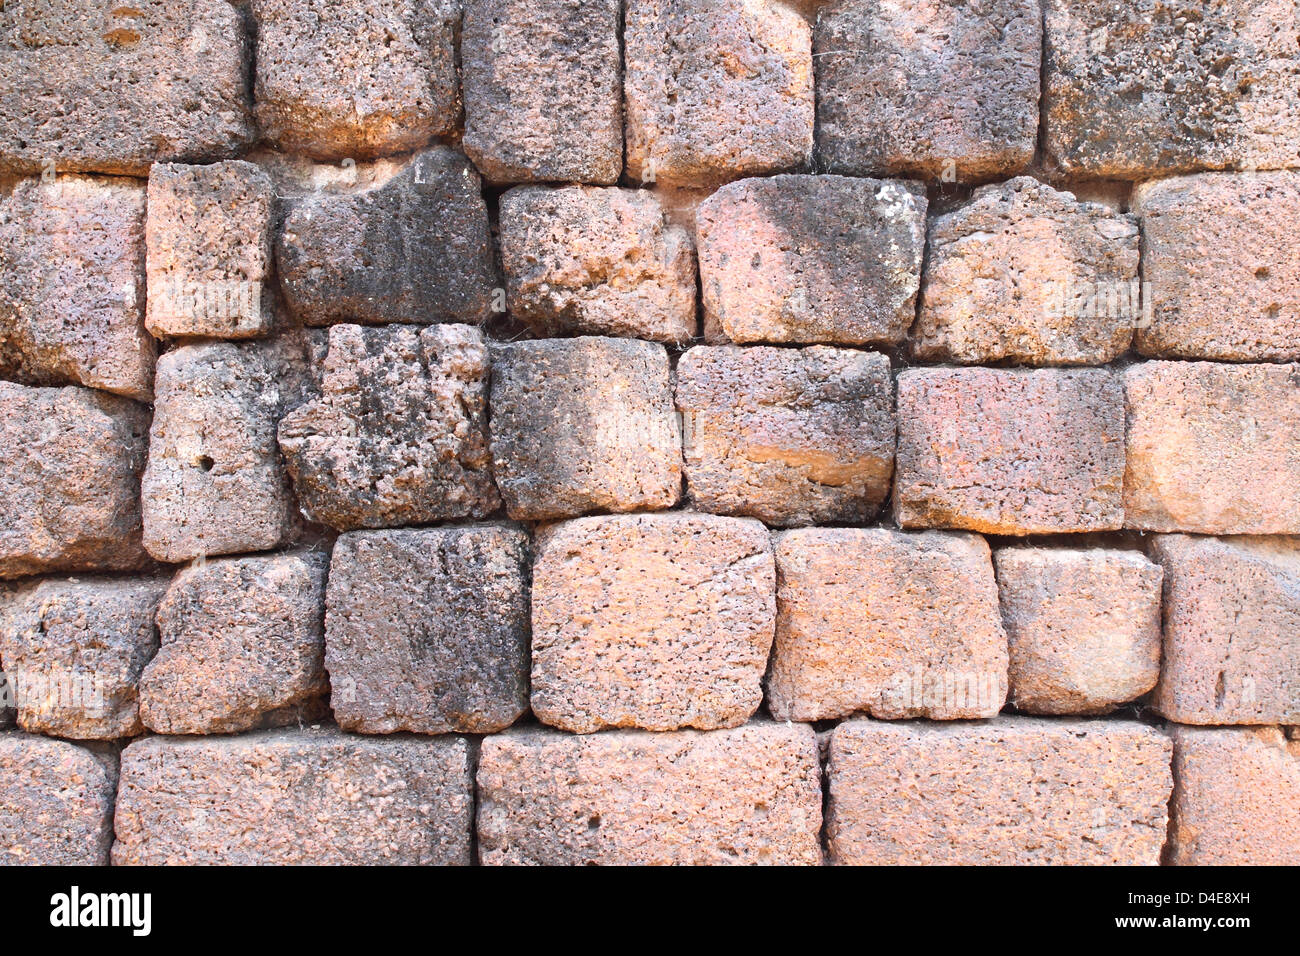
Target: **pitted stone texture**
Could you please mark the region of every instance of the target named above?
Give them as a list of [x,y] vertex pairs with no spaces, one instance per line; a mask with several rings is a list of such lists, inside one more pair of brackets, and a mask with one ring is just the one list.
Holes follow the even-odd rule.
[[859,720],[839,724],[830,736],[828,834],[832,862],[851,865],[926,864],[955,865],[1158,865],[1165,836],[1171,784],[1171,741],[1157,730],[1135,722],[1003,717],[981,724],[890,724]]
[[1096,203],[1076,201],[1071,193],[1058,191],[1026,176],[977,189],[969,203],[931,220],[921,308],[912,336],[912,355],[921,360],[975,365],[1008,360],[1029,365],[1107,364],[1126,352],[1141,318],[1138,276],[1139,236],[1136,219]]
[[371,158],[419,149],[433,137],[453,133],[460,115],[454,42],[460,4],[452,0],[250,0],[257,27],[255,94],[257,118],[268,140],[280,149],[326,160]]
[[1163,0],[1138,5],[1122,0],[1045,0],[1045,143],[1048,156],[1074,177],[1141,179],[1228,166],[1271,168],[1294,166],[1300,153],[1300,63],[1295,56],[1297,16],[1294,0],[1208,0],[1186,5]]
[[16,725],[16,714],[15,697],[12,684],[5,673],[0,670],[0,730],[8,730]]
[[520,187],[507,192],[500,201],[500,239],[509,313],[545,336],[570,332],[629,337],[683,344],[696,332],[696,274],[693,243],[685,229],[668,223],[658,197],[648,190],[574,186],[557,188]]
[[1161,569],[1139,552],[1018,547],[998,549],[994,555],[1003,618],[1009,642],[1009,699],[1019,711],[1036,714],[1101,714],[1148,692],[1159,678],[1161,646]]
[[680,433],[673,413],[668,356],[663,346],[652,343],[600,337],[580,337],[576,339],[525,341],[508,344],[495,353],[491,390],[491,446],[496,482],[510,517],[521,520],[544,520],[578,515],[592,511],[629,511],[662,509],[675,505],[681,494]]
[[1133,204],[1142,221],[1144,279],[1150,283],[1154,298],[1152,324],[1139,330],[1136,346],[1143,354],[1169,358],[1198,358],[1237,361],[1300,359],[1300,249],[1294,241],[1294,224],[1300,216],[1300,172],[1212,173],[1167,179],[1141,185],[1135,190]]
[[1119,377],[1100,369],[934,369],[905,370],[898,378],[898,415],[900,430],[894,498],[895,516],[902,527],[960,528],[990,534],[1022,535],[1119,529],[1124,519],[1122,492],[1125,459],[1123,397]]
[[324,362],[320,397],[289,412],[279,424],[279,442],[303,512],[315,520],[341,530],[426,523],[438,520],[485,516],[500,505],[491,474],[487,429],[488,352],[479,330],[469,326],[369,328],[338,324],[330,329],[328,356]]
[[1226,365],[1217,363],[1152,361],[1134,365],[1124,372],[1127,413],[1127,468],[1124,485],[1126,526],[1148,530],[1224,534],[1300,534],[1300,365]]
[[812,159],[815,114],[811,30],[804,18],[775,0],[627,0],[625,16],[625,80],[627,174],[634,181],[683,186],[708,186],[745,176],[756,176],[807,165]]
[[145,464],[149,424],[148,409],[126,399],[83,388],[33,388],[0,381],[0,483],[0,499],[6,503],[0,511],[0,579],[52,571],[127,570],[143,567],[149,560],[141,542],[140,476]]
[[272,549],[288,542],[297,525],[288,478],[276,444],[276,428],[284,410],[298,404],[306,387],[305,357],[301,339],[286,336],[264,343],[220,343],[185,345],[163,355],[158,362],[155,409],[149,444],[148,462],[141,484],[145,547],[160,561],[178,562],[200,556]]
[[930,180],[971,181],[1017,172],[1032,162],[1037,138],[1041,32],[1040,12],[1036,0],[977,0],[971,3],[931,0],[880,3],[875,0],[847,0],[819,12],[813,40],[818,92],[818,157],[829,171],[850,174],[902,174]]
[[941,719],[992,717],[1002,708],[1007,692],[1007,641],[998,612],[997,591],[988,545],[979,536],[938,532],[905,533],[887,529],[815,528],[778,533],[774,543],[778,575],[776,644],[767,683],[769,712],[778,720],[810,721],[839,718],[863,711],[885,719],[917,717]]
[[756,520],[677,512],[663,515],[626,515],[587,517],[543,527],[537,533],[532,596],[532,708],[542,722],[579,734],[617,726],[669,731],[685,727],[708,730],[741,725],[754,713],[762,698],[761,681],[773,638],[775,573],[768,533]]
[[121,780],[115,818],[117,840],[112,855],[114,865],[441,865],[470,863],[473,802],[469,746],[463,738],[375,738],[344,734],[332,727],[257,732],[233,737],[149,737],[132,744],[122,753]]
[[925,242],[926,198],[911,184],[895,181],[807,175],[784,175],[729,184],[700,204],[697,215],[700,268],[706,337],[711,341],[821,343],[853,345],[901,343],[913,321]]
[[323,664],[325,579],[330,557],[326,553],[304,552],[217,560],[193,564],[177,572],[156,614],[162,645],[140,679],[140,716],[150,731],[166,734],[234,733],[269,725],[295,722],[304,714],[324,715],[322,698],[328,687]]
[[892,381],[889,360],[881,354],[820,346],[796,349],[698,346],[686,352],[678,362],[675,403],[682,416],[687,495],[695,508],[706,512],[757,517],[770,525],[785,526],[868,520],[876,514],[889,493],[895,446]]
[[622,63],[620,42],[621,0],[466,0],[461,41],[461,53],[465,103],[464,151],[488,180],[496,182],[568,182],[616,184],[623,167]]
[[1162,535],[1156,538],[1155,555],[1165,569],[1164,624],[1164,661],[1153,705],[1165,717],[1183,724],[1300,724],[1300,553],[1300,537],[1244,537],[1214,538]]
[[1174,744],[1174,791],[1168,860],[1172,865],[1300,866],[1300,741],[1286,739],[1280,728],[1219,729],[1171,727]]
[[213,160],[231,156],[252,141],[251,112],[244,81],[249,47],[239,9],[224,0],[196,0],[181,4],[158,0],[139,0],[114,6],[97,0],[19,0],[0,7],[0,171],[32,173],[55,166],[61,171],[92,171],[145,177],[152,162]]
[[199,336],[221,338],[248,338],[268,333],[275,318],[269,290],[264,287],[272,269],[271,225],[275,212],[274,187],[268,175],[257,166],[243,161],[227,161],[209,165],[155,164],[150,171],[148,187],[147,252],[148,302],[146,325],[157,336]]
[[580,738],[542,728],[522,729],[484,739],[478,773],[478,838],[484,865],[820,864],[821,807],[820,769],[815,737],[811,727],[757,722],[729,731],[652,733],[619,730]]
[[388,323],[478,322],[488,317],[497,280],[487,214],[479,177],[464,155],[442,146],[419,154],[387,179],[378,179],[353,192],[317,192],[291,202],[275,251],[286,303],[307,325],[325,325],[337,322]]
[[100,866],[107,865],[113,837],[113,819],[117,762],[69,742],[11,732],[0,734],[0,865]]
[[528,587],[529,541],[525,531],[503,523],[441,528],[391,530],[345,534],[336,543],[331,566],[326,615],[326,665],[331,676],[333,710],[340,727],[362,733],[388,733],[403,730],[433,734],[451,732],[494,733],[512,724],[528,707],[529,591]]
[[51,181],[22,180],[9,197],[0,200],[0,375],[35,385],[80,384],[146,401],[151,397],[155,348],[143,325],[145,191],[129,181],[63,175]]
[[154,614],[167,586],[166,578],[47,578],[20,585],[0,600],[0,651],[15,694],[18,724],[25,731],[75,739],[113,740],[142,733],[138,689],[141,672],[157,650],[159,641]]

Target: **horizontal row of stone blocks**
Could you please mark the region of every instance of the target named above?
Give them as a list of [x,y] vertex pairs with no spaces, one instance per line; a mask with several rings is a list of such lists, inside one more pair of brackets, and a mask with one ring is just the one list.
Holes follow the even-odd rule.
[[1295,165],[1300,138],[1293,9],[1288,0],[1225,0],[1182,9],[1102,0],[1046,0],[996,0],[979,4],[838,0],[808,18],[773,0],[250,0],[248,21],[225,0],[176,4],[145,0],[106,13],[95,0],[23,1],[5,5],[0,34],[0,170],[31,172],[50,162],[62,170],[142,174],[151,162],[228,158],[261,137],[279,149],[323,159],[366,158],[410,151],[462,128],[464,147],[483,174],[498,182],[565,181],[606,184],[625,178],[697,185],[819,164],[830,171],[974,180],[1017,173],[1033,161],[1043,97],[1043,137],[1048,156],[1073,176],[1132,179],[1225,167],[1275,168]]
[[987,722],[945,726],[850,720],[824,735],[826,796],[823,852],[823,769],[812,727],[758,722],[730,730],[657,734],[619,730],[580,738],[541,728],[521,728],[473,742],[464,738],[360,737],[321,727],[212,738],[152,737],[130,744],[117,756],[60,741],[14,733],[0,735],[0,863],[99,863],[140,864],[465,864],[477,860],[486,864],[816,864],[825,861],[846,864],[1159,864],[1225,864],[1300,863],[1300,750],[1278,730],[1175,728],[1169,734],[1137,722],[1001,718]]

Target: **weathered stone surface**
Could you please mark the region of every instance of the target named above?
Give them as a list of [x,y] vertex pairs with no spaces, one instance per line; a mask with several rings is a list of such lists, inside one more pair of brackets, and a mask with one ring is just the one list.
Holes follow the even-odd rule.
[[387,171],[388,176],[368,179],[355,191],[319,192],[292,201],[275,249],[282,287],[288,306],[310,326],[337,322],[384,323],[476,322],[487,318],[496,281],[487,213],[478,176],[464,155],[442,146],[418,154],[406,165]]
[[480,857],[484,864],[586,865],[673,864],[820,864],[821,788],[817,746],[812,727],[757,722],[736,729],[707,732],[684,731],[656,734],[625,730],[579,737],[531,727],[484,739],[477,778],[479,799],[478,830]]
[[378,738],[347,735],[329,727],[258,732],[232,737],[148,737],[129,746],[122,754],[121,781],[115,817],[117,841],[111,854],[114,865],[357,865],[366,864],[423,865],[469,864],[473,808],[469,747],[464,738]]
[[217,159],[232,155],[253,139],[249,101],[244,83],[248,46],[240,11],[225,0],[196,0],[183,4],[146,0],[112,6],[93,0],[18,0],[0,8],[0,171],[32,173],[43,169],[147,175],[151,162]]
[[1020,711],[1037,714],[1102,714],[1151,690],[1160,674],[1162,569],[1137,551],[1012,547],[997,550],[994,555],[1002,613],[1009,644],[1009,701]]
[[784,175],[734,183],[722,188],[700,204],[697,215],[700,269],[706,335],[710,341],[823,343],[852,345],[900,343],[913,321],[925,241],[926,198],[909,183],[833,176]]
[[155,346],[143,327],[145,190],[127,181],[63,175],[50,181],[22,180],[10,196],[0,200],[0,374],[32,385],[80,384],[147,401],[151,397]]
[[1107,364],[1126,352],[1142,316],[1138,277],[1139,237],[1136,219],[1096,203],[1076,201],[1072,193],[1058,191],[1027,176],[980,188],[968,203],[931,220],[921,307],[912,336],[912,353],[919,360],[977,364],[1008,360],[1031,365]]
[[466,0],[461,41],[461,54],[465,104],[464,150],[487,179],[498,182],[568,182],[616,184],[623,167],[622,69],[620,39],[621,0]]
[[1045,133],[1047,154],[1069,174],[1102,178],[1139,179],[1234,165],[1267,168],[1295,165],[1300,146],[1300,64],[1295,55],[1296,13],[1294,0],[1211,0],[1188,5],[1159,0],[1138,5],[1122,0],[1045,0]]
[[1127,526],[1140,529],[1221,534],[1300,534],[1300,365],[1227,365],[1211,362],[1148,362],[1133,365],[1124,374],[1128,422],[1124,491]]
[[1286,739],[1279,728],[1237,729],[1174,727],[1170,729],[1174,740],[1174,790],[1169,862],[1175,865],[1271,866],[1300,866],[1300,741]]
[[330,329],[328,355],[323,365],[320,397],[289,412],[279,424],[278,437],[302,510],[313,519],[339,529],[427,523],[436,520],[486,516],[500,505],[491,474],[487,431],[488,351],[479,330],[469,326],[363,328],[355,325],[336,325]]
[[529,591],[528,587],[529,541],[525,531],[505,523],[442,528],[406,529],[344,534],[336,543],[330,571],[326,618],[326,665],[331,676],[333,710],[340,727],[364,733],[390,733],[395,731],[495,733],[514,722],[528,706]]
[[899,441],[894,498],[895,516],[901,526],[959,528],[993,534],[1018,535],[1119,529],[1124,520],[1122,492],[1125,459],[1123,399],[1119,377],[1100,369],[932,369],[907,369],[898,378]]
[[775,0],[627,0],[625,15],[625,94],[627,174],[634,180],[672,185],[712,185],[745,176],[760,175],[806,165],[812,158],[815,107],[810,25],[797,13]]
[[939,725],[878,723],[861,719],[837,725],[830,738],[828,832],[831,860],[838,864],[1051,865],[1158,865],[1165,835],[1171,786],[1171,742],[1160,731],[1134,722],[1002,717],[988,723]]
[[16,725],[16,702],[12,683],[4,672],[0,670],[0,730],[8,730]]
[[1300,537],[1252,537],[1210,538],[1163,535],[1156,538],[1155,555],[1165,569],[1164,622],[1164,660],[1153,706],[1169,719],[1186,724],[1300,724],[1300,553]]
[[970,181],[1017,172],[1032,162],[1037,137],[1041,33],[1040,12],[1036,0],[982,0],[972,3],[918,0],[882,4],[873,0],[848,0],[820,10],[813,38],[818,87],[817,142],[819,160],[832,172],[858,175],[880,173],[913,175],[919,178]]
[[268,342],[195,344],[180,347],[161,356],[157,370],[155,407],[147,463],[141,484],[145,547],[159,560],[177,562],[200,556],[272,549],[287,542],[297,526],[288,479],[276,442],[276,428],[284,410],[298,404],[305,388],[305,356],[300,338],[285,336]]
[[814,721],[867,712],[879,718],[927,717],[933,719],[991,717],[1001,709],[1007,694],[1007,641],[998,612],[997,591],[988,545],[979,536],[936,532],[908,533],[886,529],[816,528],[778,533],[774,543],[778,576],[776,641],[767,684],[769,712],[778,720]]
[[106,865],[113,838],[113,816],[117,769],[114,761],[73,743],[11,732],[0,734],[0,865]]
[[542,722],[580,734],[611,727],[635,727],[653,730],[735,727],[753,715],[762,698],[761,680],[773,638],[775,613],[773,557],[767,531],[755,520],[678,512],[673,514],[596,516],[545,526],[537,532],[532,595],[532,710]]
[[257,117],[267,139],[278,148],[322,159],[369,158],[414,150],[455,129],[460,114],[454,41],[460,5],[454,0],[251,0],[250,6],[257,25],[255,96]]
[[491,391],[491,446],[496,482],[510,517],[520,520],[542,520],[572,516],[595,510],[630,511],[671,507],[681,496],[680,432],[673,413],[668,356],[663,345],[602,337],[581,337],[574,339],[514,342],[495,352]]
[[14,689],[18,724],[23,730],[67,738],[112,740],[142,733],[138,695],[140,675],[160,644],[153,616],[167,586],[166,578],[46,578],[20,585],[0,600],[0,652]]
[[140,476],[145,463],[149,422],[148,409],[126,399],[83,388],[33,388],[0,381],[0,449],[0,498],[6,505],[0,512],[0,579],[58,570],[126,570],[138,568],[149,562],[141,541]]
[[140,707],[142,722],[153,732],[167,734],[233,733],[271,724],[294,722],[302,715],[325,713],[323,702],[317,703],[329,686],[323,664],[324,647],[323,618],[328,553],[300,552],[269,556],[222,559],[192,564],[177,573],[157,611],[161,646],[140,679]]
[[275,212],[274,187],[268,175],[253,163],[233,160],[203,166],[159,163],[151,167],[148,186],[147,249],[148,302],[146,325],[157,336],[200,336],[222,338],[249,338],[270,332],[275,316],[266,283],[272,269],[271,225]]
[[892,381],[888,357],[875,353],[819,346],[797,349],[698,346],[684,353],[677,367],[675,401],[682,418],[687,493],[696,510],[756,517],[771,525],[783,526],[868,520],[875,515],[889,494],[895,446]]
[[1171,358],[1200,358],[1236,361],[1300,359],[1300,249],[1294,241],[1295,223],[1300,216],[1300,173],[1286,171],[1238,174],[1214,173],[1164,179],[1136,187],[1133,204],[1142,221],[1144,279],[1150,283],[1154,300],[1152,323],[1138,332],[1137,347],[1143,354]]
[[575,186],[554,188],[524,186],[508,191],[500,200],[500,244],[510,314],[546,336],[569,332],[631,337],[678,343],[688,341],[696,332],[696,275],[693,244],[686,230],[668,223],[657,195],[647,190]]

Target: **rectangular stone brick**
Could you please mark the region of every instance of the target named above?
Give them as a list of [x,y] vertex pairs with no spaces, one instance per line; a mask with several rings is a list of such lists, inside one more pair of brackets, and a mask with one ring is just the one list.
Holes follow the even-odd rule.
[[621,0],[466,0],[461,40],[461,56],[466,115],[463,149],[487,179],[497,182],[567,182],[616,184],[623,167],[621,20]]
[[161,645],[140,678],[140,711],[143,724],[158,734],[228,733],[322,717],[328,713],[323,698],[328,688],[324,659],[323,614],[328,553],[300,552],[260,557],[245,557],[198,562],[178,571],[156,611]]
[[775,0],[627,0],[625,12],[624,44],[627,175],[636,182],[686,186],[708,186],[745,176],[756,176],[803,166],[812,161],[814,110],[811,28],[798,13]]
[[982,724],[889,724],[858,719],[838,725],[830,736],[828,834],[832,862],[853,865],[1158,865],[1164,840],[1171,787],[1171,741],[1155,729],[1135,722],[1002,717]]
[[518,520],[542,520],[575,516],[594,510],[617,511],[654,510],[673,506],[681,495],[680,431],[673,412],[669,362],[665,348],[657,343],[598,337],[513,342],[494,352],[491,391],[491,446],[495,479],[509,516]]
[[1175,782],[1169,845],[1169,862],[1174,865],[1261,866],[1300,866],[1300,740],[1287,740],[1279,728],[1242,729],[1173,727]]
[[758,521],[681,512],[661,515],[595,516],[542,527],[537,533],[532,596],[532,710],[542,722],[579,734],[616,726],[668,731],[688,726],[705,730],[742,725],[755,711],[762,698],[761,683],[773,637],[775,572],[768,534]]
[[116,760],[65,741],[11,732],[0,734],[0,865],[79,866],[106,866],[113,837],[113,818],[117,773]]
[[326,615],[326,666],[330,675],[334,716],[342,728],[365,733],[390,733],[403,730],[432,734],[452,732],[494,733],[512,724],[528,707],[529,592],[528,588],[529,542],[525,531],[504,523],[441,528],[402,529],[344,534],[335,543],[329,578]]
[[652,733],[620,731],[577,737],[541,728],[527,728],[484,739],[477,778],[479,851],[483,864],[627,865],[820,864],[821,789],[817,745],[810,726],[756,722],[730,731]]
[[1205,538],[1163,534],[1156,538],[1155,554],[1165,570],[1164,627],[1164,660],[1153,706],[1167,718],[1186,724],[1300,724],[1300,561],[1300,538]]
[[570,332],[639,338],[681,344],[696,333],[696,274],[693,241],[683,228],[669,223],[658,197],[650,190],[573,186],[555,188],[526,186],[509,190],[500,199],[500,241],[509,313],[545,336]]
[[1034,365],[1108,364],[1129,348],[1135,326],[1142,321],[1138,275],[1139,237],[1136,219],[1097,203],[1077,201],[1072,193],[1057,191],[1027,176],[977,189],[969,202],[931,220],[923,296],[910,347],[918,360],[978,364],[1005,361]]
[[1127,458],[1124,493],[1127,526],[1146,530],[1225,534],[1300,534],[1300,365],[1229,365],[1211,362],[1150,362],[1130,366],[1124,373],[1127,414]]
[[1138,330],[1137,347],[1143,354],[1169,358],[1198,358],[1235,361],[1300,359],[1300,250],[1294,241],[1294,224],[1300,217],[1300,172],[1281,171],[1266,173],[1210,173],[1144,183],[1134,190],[1133,207],[1142,219],[1144,277],[1150,284],[1155,304],[1151,324]]
[[1007,547],[993,552],[1001,606],[1009,643],[1009,698],[1018,711],[1037,714],[1103,714],[1150,691],[1160,675],[1162,570],[1137,551],[1024,547]]
[[61,176],[49,181],[21,180],[9,196],[0,200],[0,374],[33,385],[79,384],[146,401],[151,398],[155,345],[143,327],[145,190],[129,181],[80,176]]
[[47,578],[21,584],[0,599],[0,652],[14,690],[18,724],[26,731],[68,738],[110,740],[138,735],[144,730],[140,718],[139,690],[140,674],[158,649],[159,639],[154,615],[168,583],[165,578]]
[[913,321],[925,242],[926,197],[912,183],[833,176],[784,175],[733,183],[718,190],[698,206],[697,223],[705,335],[711,341],[894,345],[902,341]]
[[0,8],[0,171],[26,173],[49,169],[146,176],[151,163],[226,158],[253,140],[250,105],[245,87],[248,42],[240,10],[225,0],[193,0],[181,4],[160,0],[133,0],[128,4],[109,5],[97,0],[17,0]]
[[122,755],[121,781],[115,819],[117,840],[111,853],[114,865],[443,865],[470,863],[473,802],[469,747],[465,738],[375,738],[346,735],[331,727],[265,731],[230,737],[147,737],[128,746]]
[[1120,378],[1102,369],[907,369],[898,378],[899,441],[894,498],[895,518],[904,528],[941,527],[1010,535],[1114,530],[1123,525],[1124,419]]
[[919,0],[883,4],[875,0],[847,0],[820,8],[813,36],[817,73],[818,158],[829,171],[854,175],[901,174],[932,180],[971,181],[1018,172],[1033,160],[1037,135],[1041,36],[1040,13],[1036,0],[990,0],[978,3]]
[[818,346],[799,349],[700,346],[685,352],[677,367],[675,402],[682,417],[687,492],[694,507],[700,511],[757,517],[768,524],[781,526],[870,520],[889,495],[895,445],[892,381],[888,357],[875,353]]
[[148,409],[126,399],[83,388],[34,388],[0,381],[0,449],[0,498],[6,505],[0,512],[0,579],[61,570],[130,570],[142,567],[150,560],[141,543],[140,475],[145,464],[149,422]]
[[812,528],[778,533],[774,542],[778,578],[776,643],[767,682],[768,709],[777,720],[816,721],[867,712],[878,718],[926,717],[933,719],[992,717],[1002,708],[1007,692],[1007,639],[998,613],[997,590],[988,546],[979,536],[936,532],[908,533],[886,529]]

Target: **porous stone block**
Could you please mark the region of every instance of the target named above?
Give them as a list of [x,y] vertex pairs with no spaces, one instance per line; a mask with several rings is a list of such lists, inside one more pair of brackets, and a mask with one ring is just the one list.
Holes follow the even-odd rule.
[[165,734],[233,733],[269,725],[295,722],[304,715],[318,716],[326,712],[321,699],[329,686],[323,664],[324,646],[323,622],[326,573],[330,557],[324,552],[291,553],[215,560],[192,564],[176,574],[158,608],[157,617],[161,646],[139,680],[141,721],[153,732]]
[[820,864],[821,806],[820,770],[815,736],[810,726],[756,722],[730,731],[650,733],[624,730],[577,737],[542,728],[527,728],[484,739],[478,771],[478,835],[481,862],[491,865]]
[[512,342],[494,352],[491,391],[491,447],[496,483],[510,517],[523,520],[544,520],[578,515],[594,510],[629,511],[669,508],[678,501],[681,491],[680,431],[673,412],[668,355],[662,344],[600,337]]
[[894,345],[902,341],[913,321],[924,253],[926,198],[912,184],[896,181],[810,175],[783,175],[728,184],[701,203],[696,216],[705,334],[710,341]]
[[856,719],[836,726],[829,744],[828,838],[832,863],[855,865],[1158,865],[1165,836],[1171,787],[1171,741],[1156,729],[1135,722],[1003,717],[981,724],[889,724]]
[[116,761],[77,745],[64,741],[11,732],[0,734],[0,865],[106,866],[113,837],[113,814],[117,772]]
[[326,617],[326,666],[331,676],[333,714],[342,728],[363,733],[388,733],[405,730],[432,734],[452,732],[494,733],[510,725],[528,708],[529,542],[525,531],[503,523],[440,528],[388,530],[345,534],[336,542],[330,570]]
[[1105,369],[907,369],[898,378],[899,441],[894,498],[895,517],[902,527],[960,528],[990,534],[1018,535],[1115,530],[1123,524],[1124,417],[1120,378]]
[[756,520],[678,512],[661,515],[594,516],[542,527],[537,533],[532,596],[532,710],[542,722],[579,734],[616,726],[668,731],[689,726],[705,730],[742,725],[758,707],[762,696],[761,683],[773,637],[775,612],[773,556],[766,529]]

